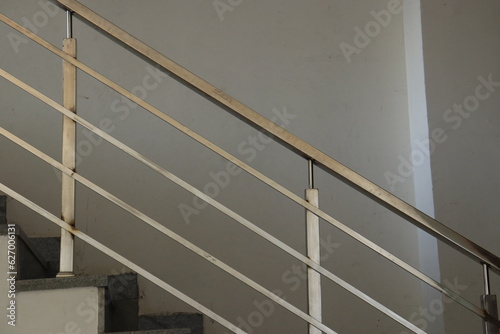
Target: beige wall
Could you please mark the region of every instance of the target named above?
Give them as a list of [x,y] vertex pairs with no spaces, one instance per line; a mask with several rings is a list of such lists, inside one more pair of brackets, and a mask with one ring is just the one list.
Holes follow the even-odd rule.
[[[401,157],[409,157],[412,151],[409,120],[403,16],[393,5],[396,1],[234,1],[222,20],[211,1],[131,1],[81,1],[184,66],[348,166],[413,204],[416,192],[411,175],[391,190],[385,172],[397,172]],[[295,262],[212,208],[195,208],[193,196],[161,178],[108,145],[79,132],[80,157],[79,172],[272,290],[279,289],[294,304],[305,309],[305,283]],[[300,251],[304,251],[304,212],[242,172],[215,187],[214,177],[226,169],[226,162],[119,97],[111,91],[80,74],[79,79],[79,114],[198,187],[215,192],[218,200]],[[78,187],[77,227],[132,259],[232,321],[259,324],[254,332],[303,332],[305,325],[277,307],[262,311],[266,298],[254,293],[129,216],[86,189]],[[269,143],[254,130],[161,73],[75,19],[75,36],[78,40],[80,59],[139,94],[146,95],[148,101],[302,196],[307,183],[307,162],[274,143]],[[368,293],[397,310],[404,318],[422,319],[414,313],[427,304],[419,283],[323,222],[322,239],[328,241],[323,251],[325,266]],[[321,208],[418,268],[421,264],[418,235],[413,227],[322,171],[316,171]],[[1,124],[58,159],[60,142],[60,116],[1,81]],[[59,180],[54,171],[1,138],[1,179],[58,215]],[[2,66],[57,100],[60,96],[60,61],[32,43],[19,44],[19,54],[10,45],[8,28],[0,26]],[[329,283],[324,284],[325,322],[340,333],[399,332],[403,329]],[[78,273],[117,273],[124,268],[86,246],[77,242],[76,259]],[[141,311],[146,313],[189,310],[188,307],[143,281]],[[30,235],[56,235],[58,230],[12,202],[9,219],[20,223]],[[43,9],[30,1],[1,1],[2,12],[19,22],[43,17]],[[64,35],[64,16],[61,11],[51,17],[45,26],[39,21],[38,33],[59,46]],[[387,9],[394,10],[386,24],[378,24],[372,13]],[[178,207],[192,206],[200,212],[191,216],[188,223]],[[224,333],[221,328],[207,320],[207,334]],[[357,29],[375,29],[364,41]],[[428,95],[433,75],[427,74]],[[347,60],[345,53],[355,48]]]

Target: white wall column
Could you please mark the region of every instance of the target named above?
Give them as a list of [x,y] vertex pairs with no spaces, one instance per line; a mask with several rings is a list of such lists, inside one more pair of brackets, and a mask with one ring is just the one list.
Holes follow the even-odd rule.
[[[421,8],[421,0],[404,0],[404,29],[407,76],[408,106],[410,125],[410,135],[411,143],[415,200],[415,206],[422,211],[432,217],[435,217],[431,162],[432,149],[429,140],[429,132],[424,65]],[[418,236],[420,265],[420,270],[440,282],[440,269],[437,239],[420,230]],[[423,306],[427,305],[436,299],[441,299],[441,293],[426,287],[423,290]],[[435,321],[429,323],[427,331],[440,333],[444,333],[444,322],[442,317],[438,317]]]

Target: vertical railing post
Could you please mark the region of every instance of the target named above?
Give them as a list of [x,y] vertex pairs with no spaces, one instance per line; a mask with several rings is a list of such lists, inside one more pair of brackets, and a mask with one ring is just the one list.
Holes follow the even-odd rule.
[[[497,300],[496,295],[491,295],[489,272],[489,268],[488,264],[483,264],[484,293],[481,297],[481,304],[482,308],[486,310],[491,316],[498,318],[498,311]],[[497,325],[486,321],[484,321],[484,334],[498,334],[500,329]]]
[[[309,315],[319,321],[322,321],[321,283],[321,275],[311,268],[308,268],[308,303]],[[320,240],[319,217],[308,210],[306,214],[307,234],[307,256],[313,261],[320,264]],[[306,200],[312,205],[319,208],[319,192],[314,187],[313,161],[309,159],[309,187],[306,191]],[[309,327],[309,334],[321,334],[321,331],[310,324]]]
[[[76,170],[76,123],[68,117],[63,116],[62,155],[62,164],[72,170]],[[63,173],[62,178],[61,207],[62,210],[61,219],[71,226],[75,225],[75,180]],[[73,260],[74,246],[74,239],[72,234],[62,228],[61,233],[60,266],[58,277],[74,276]],[[76,67],[65,61],[63,63],[63,106],[76,114]],[[67,10],[67,32],[66,37],[63,42],[63,50],[69,55],[76,58],[76,40],[72,35],[72,13]]]

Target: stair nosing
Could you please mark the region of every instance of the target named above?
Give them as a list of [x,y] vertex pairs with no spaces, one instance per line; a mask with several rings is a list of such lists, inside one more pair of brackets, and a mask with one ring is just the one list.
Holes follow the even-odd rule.
[[48,278],[24,280],[20,280],[16,282],[16,287],[18,291],[26,291],[49,290],[66,289],[70,288],[91,287],[106,287],[108,284],[108,275],[100,275],[98,276],[80,276],[70,277],[52,278]]
[[176,329],[165,329],[145,330],[115,332],[106,332],[101,334],[164,334],[175,333],[181,330],[183,334],[190,334],[191,330],[188,328],[180,328]]

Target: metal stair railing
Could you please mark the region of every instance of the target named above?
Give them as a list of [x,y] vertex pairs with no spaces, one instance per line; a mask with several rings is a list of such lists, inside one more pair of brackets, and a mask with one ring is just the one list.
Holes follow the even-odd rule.
[[[129,92],[77,60],[69,56],[65,53],[49,43],[13,22],[8,22],[15,27],[21,29],[19,31],[53,52],[65,60],[71,63],[99,81],[121,94],[195,140],[233,163],[258,179],[326,221],[382,256],[449,297],[455,299],[468,309],[481,316],[484,314],[476,308],[470,303],[455,297],[453,292],[431,278],[417,270],[392,254],[383,249],[360,234],[354,231],[326,213],[295,194],[242,161],[226,152],[196,133],[169,117],[153,106]],[[209,203],[213,202],[212,198],[199,191],[194,195],[198,196]],[[95,129],[96,134],[99,131],[105,139],[107,134],[96,128]],[[2,70],[2,74],[6,79],[10,77],[6,72]],[[66,117],[75,119],[74,115],[66,113]],[[49,104],[55,108],[59,108],[52,102]],[[40,94],[35,94],[39,97],[45,98]],[[0,20],[4,19],[0,13]]]
[[[486,291],[489,296],[489,267],[500,272],[500,259],[491,253],[369,181],[293,135],[172,61],[74,0],[55,0],[67,9],[76,13],[96,26],[167,70],[199,92],[224,105],[241,116],[250,124],[264,131],[272,134],[288,147],[322,168],[346,180],[357,189],[375,199],[407,219],[418,227],[468,255],[483,265]],[[223,157],[298,204],[316,216],[321,218],[429,285],[457,302],[489,323],[500,326],[496,315],[478,307],[341,223],[323,211],[217,146],[92,69],[75,58],[68,50],[62,51],[0,13],[1,21],[38,43],[64,60],[65,64],[80,69]],[[328,278],[414,332],[421,333],[425,332],[325,269],[318,263],[301,254],[223,205],[123,144],[75,114],[67,104],[60,105],[1,69],[0,75],[11,82],[63,114],[66,119],[85,127],[165,177],[176,183],[305,264],[311,269]],[[283,300],[253,281],[130,206],[103,189],[84,178],[73,169],[54,160],[1,127],[1,134],[59,170],[70,178],[83,184],[166,235],[170,237],[225,271],[287,309],[321,331],[328,333],[336,333],[316,319]],[[70,224],[59,219],[2,184],[1,190],[60,226],[66,231],[82,239],[123,263],[129,261],[87,236]],[[186,302],[232,331],[238,333],[244,332],[196,302],[166,284],[136,265],[125,264],[153,282]],[[68,38],[71,38],[70,25],[71,15],[68,10]]]
[[193,88],[225,106],[258,129],[271,134],[287,146],[324,169],[344,179],[353,185],[379,200],[420,228],[428,232],[442,241],[450,244],[455,248],[463,251],[477,261],[487,264],[500,272],[500,258],[468,239],[378,186],[289,132],[270,121],[234,98],[184,68],[91,10],[75,0],[55,0],[61,5],[77,14],[90,23],[160,66]]
[[[11,75],[0,69],[0,75],[65,115],[76,121],[118,148],[195,195],[204,200],[227,215],[318,272],[356,296],[379,310],[409,329],[416,333],[426,333],[386,307],[371,298],[335,275],[287,245],[256,226],[236,213],[167,171],[130,148],[57,103]],[[36,156],[110,201],[162,233],[166,235],[231,275],[285,308],[317,328],[327,333],[335,333],[330,329],[276,295],[199,248],[162,225],[85,178],[6,130],[0,126],[0,134]],[[461,301],[476,309],[477,313],[484,315],[481,310],[457,295],[453,291],[446,289],[450,297]],[[8,188],[4,191],[15,199],[19,198],[19,194]],[[71,233],[75,229],[72,225],[65,224],[69,227],[65,230]]]

